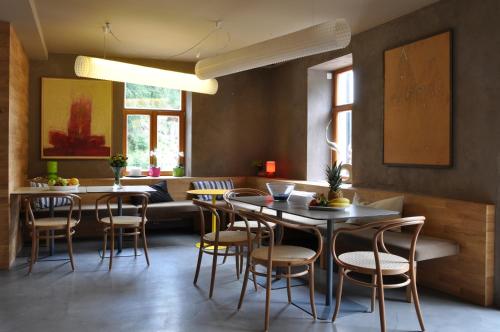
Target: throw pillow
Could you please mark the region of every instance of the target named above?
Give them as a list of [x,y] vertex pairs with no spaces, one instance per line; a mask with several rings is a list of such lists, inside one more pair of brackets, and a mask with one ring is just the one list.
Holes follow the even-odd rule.
[[[161,182],[148,186],[150,187],[156,190],[156,191],[148,193],[150,194],[149,203],[158,203],[169,202],[174,201],[168,191],[167,182],[165,181],[161,181]],[[140,205],[142,201],[141,197],[136,196],[132,196],[130,200],[132,204],[136,205]]]

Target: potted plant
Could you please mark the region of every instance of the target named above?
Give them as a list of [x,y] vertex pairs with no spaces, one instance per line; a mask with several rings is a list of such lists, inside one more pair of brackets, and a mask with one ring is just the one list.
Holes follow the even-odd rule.
[[255,170],[257,176],[266,176],[265,167],[264,167],[265,165],[263,161],[261,160],[255,160],[253,161],[252,162],[252,166]]
[[115,190],[120,189],[122,188],[121,181],[121,175],[122,171],[127,165],[127,160],[128,158],[122,154],[115,154],[109,158],[109,163],[114,175],[114,180],[113,189]]
[[160,167],[158,167],[158,161],[156,153],[156,150],[154,150],[150,152],[150,163],[149,176],[155,177],[159,177],[160,175]]
[[326,173],[327,179],[329,186],[328,198],[329,200],[337,198],[343,197],[342,191],[341,191],[340,187],[342,183],[341,168],[342,170],[342,163],[337,163],[331,166],[327,165],[326,169]]
[[178,162],[177,166],[173,168],[173,176],[176,177],[180,177],[184,176],[185,172],[184,166],[183,164],[184,152],[179,152],[178,161]]

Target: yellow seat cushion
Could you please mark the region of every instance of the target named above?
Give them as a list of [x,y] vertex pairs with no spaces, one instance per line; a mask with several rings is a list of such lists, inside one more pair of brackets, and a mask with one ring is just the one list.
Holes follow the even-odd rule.
[[[219,234],[219,243],[228,243],[243,242],[247,241],[247,232],[245,231],[220,231]],[[211,232],[204,235],[203,240],[211,242],[215,242],[215,238],[216,234],[215,232]],[[251,239],[255,239],[255,234],[250,234]]]
[[[35,219],[35,227],[45,227],[49,228],[51,227],[58,228],[62,228],[66,226],[67,224],[67,218],[61,217],[54,217],[52,218],[43,218]],[[76,219],[71,219],[71,227],[75,227],[78,223]],[[31,222],[28,224],[31,225]]]
[[[140,225],[141,221],[142,221],[142,217],[134,216],[113,216],[113,224],[116,225],[132,225],[136,226]],[[110,224],[110,220],[109,216],[101,219],[101,222],[106,224]]]
[[[272,254],[271,258],[273,262],[286,262],[299,263],[310,259],[316,255],[315,251],[310,249],[298,246],[284,245],[273,246]],[[268,261],[268,247],[262,247],[253,250],[251,256],[257,260],[261,260]]]
[[[357,251],[353,252],[349,252],[341,254],[338,259],[350,267],[353,271],[360,270],[367,270],[376,271],[376,265],[374,252],[370,251]],[[409,270],[409,263],[407,259],[396,255],[380,252],[379,254],[381,270],[382,270],[384,274],[392,274],[403,273]]]

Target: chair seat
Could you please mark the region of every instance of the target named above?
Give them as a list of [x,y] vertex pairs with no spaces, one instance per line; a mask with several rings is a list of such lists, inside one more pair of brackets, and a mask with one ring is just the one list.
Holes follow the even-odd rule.
[[[67,218],[61,217],[55,217],[51,218],[40,218],[35,220],[35,226],[37,227],[52,228],[65,228],[67,225]],[[75,227],[78,223],[78,221],[74,219],[71,219],[70,226],[71,227]],[[29,225],[31,226],[32,223],[30,221]]]
[[[246,225],[244,221],[235,221],[233,224],[233,228],[238,229],[246,229]],[[254,220],[248,220],[248,225],[251,230],[257,230],[259,226],[258,227],[258,222]],[[269,226],[274,229],[276,226],[276,224],[274,223],[268,222]],[[262,223],[260,226],[263,231],[267,230],[267,229]]]
[[[139,226],[142,220],[142,218],[138,216],[113,216],[113,224],[116,225],[137,226]],[[101,222],[106,224],[110,224],[110,217],[106,217],[101,219]]]
[[[373,251],[356,251],[354,252],[349,252],[341,254],[338,259],[347,265],[349,269],[358,272],[376,273],[376,269],[375,256]],[[384,275],[397,274],[403,273],[409,271],[409,263],[407,259],[399,256],[387,253],[380,253],[379,254],[381,270]]]
[[[219,234],[219,243],[229,243],[246,242],[247,240],[247,233],[242,231],[220,231]],[[216,234],[215,232],[211,232],[204,235],[203,240],[211,242],[215,242],[215,238]],[[255,234],[250,233],[251,239],[255,239]]]
[[[283,245],[279,245],[273,247],[272,257],[271,258],[273,262],[277,262],[281,263],[286,262],[290,262],[294,264],[300,263],[308,260],[312,258],[316,255],[315,251],[310,249],[298,246]],[[268,247],[259,247],[261,248],[254,249],[251,254],[252,258],[263,261],[268,261]]]

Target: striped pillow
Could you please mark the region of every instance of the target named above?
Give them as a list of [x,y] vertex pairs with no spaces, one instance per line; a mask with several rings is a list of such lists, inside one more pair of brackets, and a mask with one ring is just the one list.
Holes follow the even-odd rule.
[[[234,189],[234,185],[232,180],[230,178],[229,180],[207,181],[196,181],[192,182],[194,189]],[[211,195],[198,195],[198,198],[205,201],[210,201],[211,199]],[[218,200],[222,200],[223,199],[222,195],[217,195],[216,199]]]
[[[44,209],[48,209],[50,206],[50,198],[46,197],[42,197],[44,198],[39,198],[34,201],[36,211],[37,210]],[[54,199],[54,207],[65,206],[70,205],[69,199],[57,197],[55,198]],[[30,181],[30,186],[33,187],[48,187],[47,183],[40,182]]]

